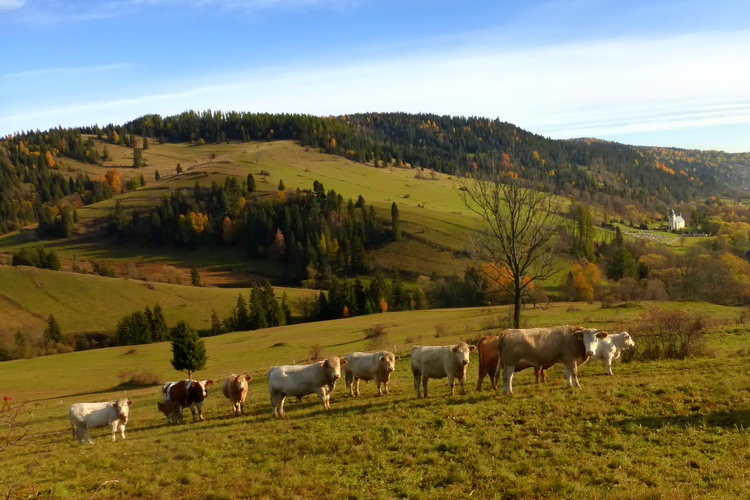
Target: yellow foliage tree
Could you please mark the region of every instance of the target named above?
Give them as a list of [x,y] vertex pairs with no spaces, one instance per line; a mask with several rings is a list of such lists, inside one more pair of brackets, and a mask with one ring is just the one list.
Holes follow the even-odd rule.
[[191,225],[196,232],[197,233],[201,233],[205,230],[208,219],[207,215],[200,212],[196,213],[191,211],[188,215]]
[[115,168],[112,168],[107,170],[105,174],[105,181],[112,189],[116,193],[122,192],[122,184],[120,175],[119,170]]
[[45,156],[47,166],[51,168],[56,166],[56,162],[51,152],[50,151],[46,151]]

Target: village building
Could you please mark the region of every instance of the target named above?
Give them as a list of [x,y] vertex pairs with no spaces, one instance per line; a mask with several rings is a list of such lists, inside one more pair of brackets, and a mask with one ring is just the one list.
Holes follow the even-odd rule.
[[685,222],[681,215],[676,214],[674,210],[670,208],[670,212],[668,216],[668,230],[679,230],[685,228]]

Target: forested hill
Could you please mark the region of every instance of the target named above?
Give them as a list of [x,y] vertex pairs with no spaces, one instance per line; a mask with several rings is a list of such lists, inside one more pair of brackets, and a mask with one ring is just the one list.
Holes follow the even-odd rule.
[[132,133],[181,142],[202,139],[206,141],[296,139],[308,146],[317,146],[329,153],[345,156],[355,161],[388,165],[409,165],[459,175],[476,168],[485,168],[503,159],[503,152],[523,167],[522,175],[542,180],[551,191],[567,194],[573,191],[604,194],[644,203],[656,199],[668,204],[721,194],[730,186],[742,186],[746,177],[750,178],[750,154],[729,154],[721,152],[637,147],[597,140],[553,140],[528,132],[506,122],[475,117],[456,117],[427,114],[374,113],[322,118],[304,115],[280,115],[208,112],[187,112],[174,117],[146,116],[127,124],[124,128]]
[[[225,142],[288,139],[360,162],[378,166],[408,166],[459,175],[479,169],[496,168],[499,162],[513,163],[519,175],[539,181],[551,192],[593,199],[604,206],[625,202],[640,204],[644,209],[659,213],[671,204],[725,194],[731,189],[743,187],[750,176],[750,154],[728,154],[724,152],[636,147],[596,140],[551,140],[498,120],[474,117],[456,117],[425,114],[375,113],[328,117],[306,115],[205,112],[190,111],[174,116],[147,115],[126,124],[18,133],[0,140],[0,234],[49,213],[42,207],[55,205],[62,197],[77,193],[85,204],[111,196],[106,183],[80,176],[72,179],[56,168],[57,158],[65,157],[99,165],[107,154],[106,147],[99,151],[95,140],[136,148],[146,138],[163,142],[192,142],[196,144]],[[43,224],[55,232],[54,219]]]

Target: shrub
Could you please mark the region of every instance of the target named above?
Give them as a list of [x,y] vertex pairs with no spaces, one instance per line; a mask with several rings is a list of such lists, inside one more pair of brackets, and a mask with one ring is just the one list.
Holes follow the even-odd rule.
[[162,379],[150,369],[140,369],[136,370],[122,370],[117,374],[120,379],[120,386],[132,387],[135,386],[150,386],[161,385],[164,383]]
[[316,343],[311,346],[309,350],[309,361],[313,362],[322,360],[323,358],[322,352],[322,348],[319,343]]
[[705,335],[708,324],[708,318],[700,313],[692,314],[678,310],[666,310],[654,309],[644,313],[642,320],[631,332],[636,340],[636,347],[630,351],[626,351],[625,360],[635,358],[643,360],[681,359],[706,353]]
[[365,339],[372,339],[385,336],[387,335],[386,329],[386,325],[381,323],[370,326],[364,329]]
[[435,337],[437,338],[442,337],[449,336],[451,333],[450,325],[446,323],[439,323],[435,325],[436,333]]

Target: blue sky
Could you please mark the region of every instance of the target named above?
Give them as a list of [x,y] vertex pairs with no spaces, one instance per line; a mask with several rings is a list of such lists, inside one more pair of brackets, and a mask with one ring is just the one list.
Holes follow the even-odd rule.
[[405,111],[496,118],[551,138],[596,137],[630,144],[750,152],[750,3],[745,0],[553,0],[547,1],[393,0],[0,0],[0,135],[26,130],[125,122],[148,113],[172,115],[189,109],[334,115],[362,112]]

